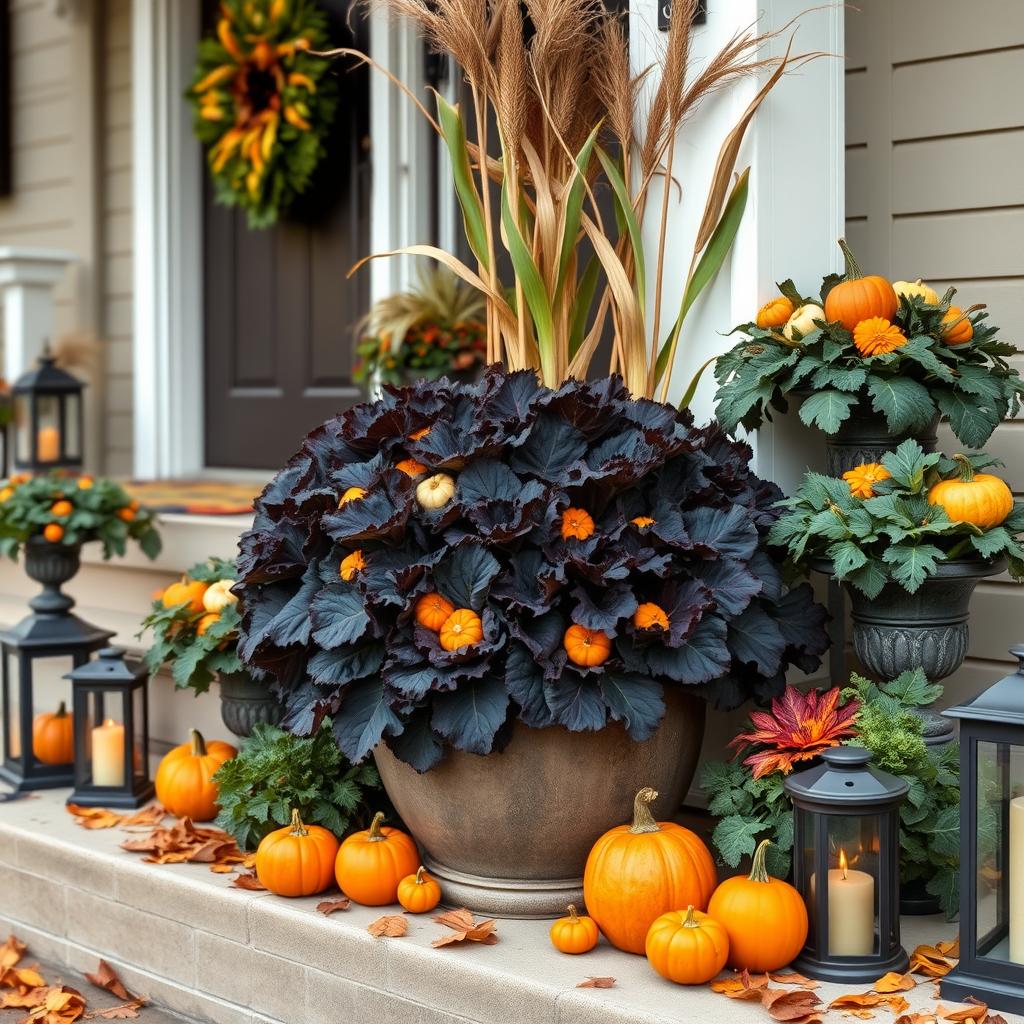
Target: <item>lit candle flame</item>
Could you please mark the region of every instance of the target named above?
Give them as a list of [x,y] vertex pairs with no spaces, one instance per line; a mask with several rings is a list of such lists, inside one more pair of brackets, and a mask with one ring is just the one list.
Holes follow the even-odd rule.
[[116,726],[117,724],[114,719],[108,718],[102,723],[102,727],[107,728]]
[[839,857],[839,867],[842,872],[843,880],[847,879],[848,861],[844,850],[840,848]]

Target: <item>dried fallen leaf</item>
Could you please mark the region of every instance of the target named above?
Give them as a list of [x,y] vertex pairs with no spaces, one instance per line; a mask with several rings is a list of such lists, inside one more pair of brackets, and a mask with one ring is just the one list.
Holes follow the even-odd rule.
[[584,988],[607,989],[614,987],[616,980],[614,977],[588,977],[587,979],[577,984],[576,988]]
[[883,993],[891,993],[901,991],[908,991],[914,988],[917,983],[909,973],[903,974],[896,972],[889,972],[875,982],[873,987],[876,992]]
[[104,1019],[108,1020],[125,1019],[133,1019],[139,1017],[138,1010],[146,1004],[146,1000],[141,997],[119,1005],[91,1012],[86,1015],[86,1019]]
[[242,872],[235,877],[231,882],[231,886],[237,888],[249,891],[266,891],[266,887],[261,883],[254,872]]
[[130,815],[123,817],[120,824],[123,828],[143,826],[153,827],[161,824],[168,813],[160,804],[154,803]]
[[22,993],[28,990],[45,987],[47,983],[36,968],[29,968],[11,967],[0,971],[0,988],[10,988],[15,989]]
[[121,823],[122,819],[121,815],[109,810],[101,808],[88,808],[73,804],[67,804],[67,809],[75,818],[77,824],[88,829],[103,829],[113,827]]
[[22,992],[14,991],[7,993],[0,998],[0,1009],[7,1008],[35,1009],[43,1001],[48,990],[48,985],[39,988],[28,990]]
[[881,994],[873,992],[854,994],[845,994],[836,998],[829,1003],[829,1009],[864,1009],[878,1006],[884,1002],[884,998]]
[[775,1020],[789,1022],[800,1020],[813,1014],[821,1001],[814,993],[806,990],[789,990],[765,988],[762,993],[762,1004],[768,1012]]
[[119,999],[127,1002],[137,998],[128,991],[114,969],[104,960],[100,959],[98,967],[95,973],[85,973],[85,977],[92,985],[109,992]]
[[893,1024],[936,1024],[937,1019],[934,1014],[923,1012],[916,1012],[902,1015],[895,1020]]
[[194,863],[208,863],[214,871],[221,872],[220,865],[242,864],[246,858],[238,848],[234,839],[227,833],[219,829],[197,826],[186,816],[170,827],[156,827],[147,835],[121,843],[122,848],[131,852],[145,853],[144,861],[157,864]]
[[985,1023],[986,1024],[1008,1024],[1005,1017],[1000,1014],[989,1014]]
[[455,910],[447,911],[433,918],[434,922],[441,924],[453,930],[452,934],[446,935],[432,941],[431,945],[436,948],[468,941],[486,944],[494,944],[499,940],[494,933],[496,929],[496,921],[492,919],[477,922],[471,912],[464,907]]
[[0,970],[15,966],[21,959],[26,949],[26,944],[17,939],[13,934],[10,934],[7,940],[0,947]]
[[325,900],[317,904],[316,909],[319,912],[327,916],[339,911],[346,911],[350,909],[351,902],[348,898],[342,897]]
[[401,937],[407,934],[408,928],[408,919],[403,915],[386,915],[379,918],[369,925],[367,930],[375,937]]
[[948,974],[954,965],[952,961],[959,958],[959,947],[958,942],[940,942],[934,946],[928,945],[919,945],[912,953],[910,958],[909,973],[922,974],[932,978],[940,978]]
[[711,990],[735,999],[761,1001],[762,992],[768,987],[768,974],[751,976],[748,971],[744,971],[730,978],[716,980],[711,983]]
[[899,1015],[909,1010],[910,1005],[907,999],[901,994],[888,994],[884,996],[883,1001],[892,1013]]
[[68,1024],[79,1019],[83,1015],[86,1005],[85,1000],[78,991],[67,986],[54,986],[42,992],[42,1002],[18,1023],[20,1024]]
[[819,982],[796,972],[788,973],[773,973],[769,975],[770,979],[778,984],[785,985],[797,985],[807,990],[812,990],[819,987]]
[[946,1020],[959,1022],[972,1021],[982,1024],[987,1016],[987,1005],[980,1002],[974,1002],[962,1008],[952,1008],[939,1005],[936,1011],[938,1016]]

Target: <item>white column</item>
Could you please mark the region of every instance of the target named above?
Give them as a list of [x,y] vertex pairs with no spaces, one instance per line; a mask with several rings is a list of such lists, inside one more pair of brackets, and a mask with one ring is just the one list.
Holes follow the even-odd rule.
[[62,278],[67,267],[78,259],[74,253],[58,250],[0,247],[0,294],[3,306],[4,346],[3,366],[5,379],[11,383],[34,362],[48,340],[52,342],[55,328],[54,287]]

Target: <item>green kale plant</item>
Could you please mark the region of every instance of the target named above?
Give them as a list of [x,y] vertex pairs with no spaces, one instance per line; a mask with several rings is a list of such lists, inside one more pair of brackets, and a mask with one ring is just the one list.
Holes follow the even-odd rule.
[[340,838],[350,831],[367,826],[372,815],[384,799],[376,769],[370,765],[353,766],[345,759],[334,740],[329,719],[325,719],[316,733],[304,739],[264,723],[257,724],[236,758],[224,763],[214,777],[219,787],[220,813],[215,823],[233,836],[243,850],[254,850],[266,834],[289,823],[292,809],[298,809],[304,823],[323,826]]

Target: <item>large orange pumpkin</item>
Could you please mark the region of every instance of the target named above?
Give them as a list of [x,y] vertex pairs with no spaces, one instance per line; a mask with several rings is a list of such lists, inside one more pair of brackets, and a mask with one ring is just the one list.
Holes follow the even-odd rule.
[[878,275],[863,275],[845,239],[839,239],[839,245],[844,255],[846,266],[845,279],[833,287],[825,299],[824,308],[828,322],[838,321],[851,333],[859,322],[878,316],[891,322],[898,308],[898,297],[889,281]]
[[651,966],[663,977],[678,984],[703,984],[715,978],[725,965],[729,952],[729,937],[724,927],[710,915],[697,911],[691,904],[686,911],[670,911],[658,917],[651,927],[646,938],[645,951]]
[[735,876],[722,882],[711,897],[707,914],[724,927],[729,937],[729,965],[735,969],[758,973],[776,971],[790,963],[804,946],[808,931],[808,916],[803,898],[793,886],[768,874],[765,862],[766,849],[772,842],[766,839],[759,844],[755,852],[749,876]]
[[189,742],[176,747],[166,754],[159,765],[155,780],[156,798],[170,813],[180,817],[188,817],[196,821],[212,820],[218,812],[218,787],[212,777],[220,766],[237,755],[237,749],[224,741],[206,742],[199,732],[193,728]]
[[633,824],[615,827],[598,839],[588,856],[584,876],[584,897],[587,909],[609,941],[618,948],[638,954],[644,953],[647,934],[653,922],[661,915],[691,904],[701,910],[706,909],[718,878],[710,852],[697,835],[674,822],[657,822],[649,807],[658,795],[653,789],[643,788],[635,795]]
[[73,718],[67,711],[65,702],[61,701],[56,712],[42,712],[33,719],[32,744],[33,755],[39,762],[49,765],[66,765],[74,762],[74,739]]
[[255,868],[258,879],[271,892],[279,896],[298,897],[317,894],[327,889],[334,882],[334,866],[339,844],[334,835],[328,829],[314,825],[305,825],[302,821],[298,809],[292,809],[291,824],[270,833],[261,840],[255,856]]
[[959,467],[959,476],[935,484],[929,492],[928,499],[931,504],[943,507],[951,520],[958,522],[966,522],[983,529],[991,529],[1003,523],[1014,507],[1014,497],[1007,484],[1000,478],[991,474],[975,472],[968,458],[961,453],[953,456]]
[[340,846],[335,863],[336,880],[342,891],[355,902],[370,906],[386,905],[396,902],[399,883],[407,876],[416,873],[420,863],[419,854],[415,843],[410,836],[396,828],[382,827],[383,813],[379,812],[373,818],[370,828],[355,833],[346,838]]

